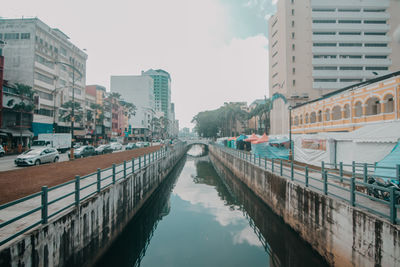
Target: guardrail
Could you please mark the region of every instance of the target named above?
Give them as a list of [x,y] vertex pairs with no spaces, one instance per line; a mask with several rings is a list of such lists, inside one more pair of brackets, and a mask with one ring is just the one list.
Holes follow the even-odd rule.
[[[369,170],[372,166],[375,168],[376,164],[358,164],[354,162],[349,166],[353,167],[351,172],[342,171],[345,164],[339,163],[339,169],[331,168],[326,167],[331,166],[335,167],[334,164],[329,164],[322,162],[320,167],[296,164],[292,161],[262,157],[246,152],[226,147],[219,145],[215,145],[225,152],[261,168],[301,184],[308,188],[311,188],[326,195],[335,197],[347,202],[352,206],[365,209],[370,212],[388,219],[391,223],[396,224],[400,223],[398,213],[400,206],[400,192],[393,187],[384,187],[368,183],[368,177],[378,178]],[[378,190],[386,195],[388,200],[377,198],[371,193],[375,190]],[[396,170],[398,180],[400,177],[400,164],[395,167],[380,167],[380,168]],[[360,172],[356,171],[363,170]]]
[[[114,164],[110,167],[102,170],[98,168],[96,172],[81,177],[77,175],[74,180],[49,188],[47,186],[43,186],[41,191],[14,201],[0,205],[0,212],[7,211],[15,213],[15,209],[18,209],[18,205],[34,206],[21,214],[5,220],[0,220],[0,232],[8,225],[20,222],[32,214],[40,212],[40,216],[35,216],[33,222],[31,222],[21,230],[14,232],[4,239],[0,240],[0,246],[8,242],[35,227],[41,224],[46,224],[49,219],[59,214],[69,208],[74,206],[78,206],[81,202],[94,195],[99,193],[104,189],[112,185],[121,180],[126,179],[129,175],[141,170],[150,164],[165,157],[172,152],[170,148],[165,147],[157,151],[134,158],[129,162],[125,161],[119,165]],[[57,195],[50,200],[49,194],[54,193],[55,195],[57,190],[64,193],[60,196]],[[50,211],[50,207],[55,206],[55,204],[59,205],[54,210]],[[142,186],[147,188],[152,184],[145,184]],[[183,143],[177,143],[175,147],[183,145]],[[135,206],[137,202],[135,198]]]

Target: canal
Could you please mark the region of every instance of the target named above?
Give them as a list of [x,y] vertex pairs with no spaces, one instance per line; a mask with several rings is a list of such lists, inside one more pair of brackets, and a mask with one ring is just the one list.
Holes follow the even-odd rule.
[[191,148],[154,195],[128,225],[106,253],[98,261],[96,266],[256,266],[327,266],[324,260],[261,201],[242,184],[229,177],[222,178],[217,175],[202,146],[196,145]]

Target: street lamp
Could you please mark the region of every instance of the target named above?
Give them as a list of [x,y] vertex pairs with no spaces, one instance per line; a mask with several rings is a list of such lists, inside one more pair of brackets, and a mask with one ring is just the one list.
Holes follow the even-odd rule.
[[6,44],[7,43],[1,40],[0,41],[0,129],[2,126],[2,118],[3,100],[3,77],[4,63],[4,59],[2,51],[4,47]]
[[49,61],[55,64],[61,64],[70,67],[72,70],[72,102],[71,121],[71,140],[70,159],[73,160],[74,158],[74,147],[73,149],[74,141],[74,124],[75,116],[74,118],[75,106],[75,72],[77,72],[80,76],[82,79],[83,75],[74,65],[74,60],[72,65],[70,64],[58,61]]
[[291,115],[292,107],[290,104],[288,108],[289,110],[289,140],[290,144],[289,153],[289,160],[293,161],[292,146],[292,119]]

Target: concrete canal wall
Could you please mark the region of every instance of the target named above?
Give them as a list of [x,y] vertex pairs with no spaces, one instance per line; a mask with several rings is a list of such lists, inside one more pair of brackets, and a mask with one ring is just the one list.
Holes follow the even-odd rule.
[[81,202],[79,206],[71,208],[49,222],[22,236],[8,247],[0,252],[0,266],[87,266],[93,264],[106,250],[130,220],[173,169],[177,163],[186,152],[187,146],[182,145],[174,149],[169,149],[166,156],[154,162],[115,184],[104,189],[99,193]]
[[351,206],[347,203],[318,193],[297,184],[287,179],[271,173],[241,159],[224,152],[216,146],[209,146],[210,158],[218,172],[224,176],[225,167],[250,189],[291,227],[321,255],[333,266],[400,266],[400,227],[391,224],[387,221],[365,211]]

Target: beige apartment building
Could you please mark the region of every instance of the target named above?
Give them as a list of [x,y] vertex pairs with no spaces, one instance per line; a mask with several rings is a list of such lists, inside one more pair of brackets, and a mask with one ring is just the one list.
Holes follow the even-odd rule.
[[393,37],[393,33],[400,25],[400,2],[395,0],[279,0],[277,4],[277,12],[269,20],[269,86],[270,98],[275,94],[280,94],[285,97],[278,98],[274,101],[271,116],[271,134],[287,134],[289,130],[289,105],[294,106],[322,96],[327,93],[390,73],[400,69],[400,45]]

